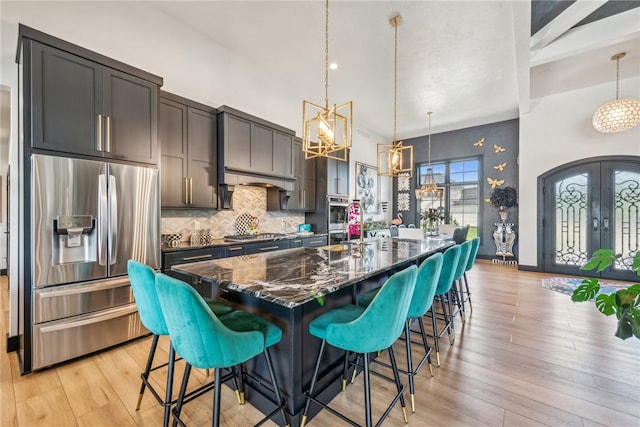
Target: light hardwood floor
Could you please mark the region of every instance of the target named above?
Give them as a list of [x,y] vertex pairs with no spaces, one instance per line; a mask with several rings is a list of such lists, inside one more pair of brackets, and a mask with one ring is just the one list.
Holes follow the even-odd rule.
[[[442,363],[432,379],[424,368],[416,378],[416,413],[409,414],[409,426],[640,426],[640,340],[623,341],[614,337],[615,319],[602,317],[591,303],[572,303],[569,296],[542,288],[541,279],[551,275],[518,271],[514,266],[503,266],[479,261],[470,273],[473,308],[464,327],[456,319],[457,335],[451,348],[445,338],[441,349]],[[147,392],[139,412],[135,407],[140,384],[139,376],[146,359],[151,338],[144,338],[107,351],[20,377],[16,353],[6,354],[6,336],[8,313],[8,298],[6,276],[0,279],[2,305],[0,359],[1,374],[0,407],[2,426],[157,426],[162,424],[162,409]],[[250,405],[238,406],[231,389],[223,388],[222,426],[254,425],[262,415]],[[364,423],[361,374],[355,384],[333,399],[333,406]],[[208,394],[185,406],[186,422],[192,426],[210,425],[212,396]],[[372,381],[375,420],[389,400],[393,385],[373,376]],[[324,410],[308,424],[312,426],[342,426],[341,421]],[[400,409],[394,408],[384,425],[404,426]],[[156,360],[166,360],[168,348],[167,341],[163,339]],[[399,361],[405,358],[404,344],[396,344],[396,353]],[[203,371],[197,371],[195,382],[208,381]],[[176,382],[182,376],[182,361],[176,373]],[[162,379],[155,382],[162,389]]]

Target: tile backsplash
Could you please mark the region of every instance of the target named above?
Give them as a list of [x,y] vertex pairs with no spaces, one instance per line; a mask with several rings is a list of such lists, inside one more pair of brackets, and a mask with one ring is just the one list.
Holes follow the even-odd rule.
[[[182,241],[189,241],[190,237],[196,230],[196,222],[200,223],[200,231],[210,229],[213,238],[220,238],[226,235],[238,234],[235,224],[239,216],[243,214],[249,214],[258,218],[259,222],[258,228],[261,233],[290,233],[297,232],[298,224],[306,222],[303,213],[292,213],[284,211],[272,212],[266,211],[267,188],[237,185],[233,195],[233,210],[214,211],[216,210],[163,209],[161,213],[161,228],[163,234],[172,233],[183,233]],[[284,219],[285,226],[281,225]]]

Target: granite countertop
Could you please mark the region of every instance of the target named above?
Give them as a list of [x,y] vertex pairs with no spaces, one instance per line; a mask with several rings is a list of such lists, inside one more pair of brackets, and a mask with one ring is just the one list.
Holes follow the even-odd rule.
[[291,308],[321,297],[334,291],[385,271],[396,265],[412,261],[451,246],[454,242],[435,239],[415,240],[392,238],[366,239],[364,246],[343,244],[326,246],[315,248],[298,248],[178,265],[171,267],[174,271],[194,276],[219,285],[221,289],[227,289],[249,294],[268,301]]
[[[242,241],[228,241],[223,238],[219,238],[211,240],[211,243],[206,245],[193,245],[188,241],[181,241],[177,247],[171,247],[162,245],[162,252],[166,253],[192,249],[199,249],[219,247],[234,246],[240,244],[244,244],[267,241],[273,241],[286,239],[305,238],[309,238],[327,236],[327,233],[322,233],[306,234],[302,235],[297,233],[291,233],[289,234],[283,234],[276,237],[262,238],[258,237],[254,239],[249,239]],[[268,232],[263,234],[269,234]]]

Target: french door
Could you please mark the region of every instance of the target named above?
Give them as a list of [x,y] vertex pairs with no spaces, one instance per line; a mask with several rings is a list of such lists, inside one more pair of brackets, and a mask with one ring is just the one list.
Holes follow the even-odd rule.
[[[556,169],[543,178],[543,265],[546,272],[635,281],[639,278],[630,269],[634,254],[640,249],[640,159],[626,157],[621,160],[598,160]],[[615,264],[598,275],[595,271],[583,271],[579,269],[591,256],[594,251],[600,248],[609,248],[622,255]]]

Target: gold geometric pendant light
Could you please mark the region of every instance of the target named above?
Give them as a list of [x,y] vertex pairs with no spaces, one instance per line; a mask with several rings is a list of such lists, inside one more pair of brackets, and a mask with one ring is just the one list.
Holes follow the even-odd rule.
[[427,200],[441,198],[445,189],[439,188],[436,182],[431,165],[431,118],[432,112],[428,112],[429,122],[428,147],[428,166],[425,174],[422,178],[422,182],[420,187],[415,189],[415,195],[417,200]]
[[413,168],[413,146],[404,146],[402,141],[396,141],[397,91],[397,32],[398,26],[402,23],[402,19],[400,15],[396,15],[388,21],[394,28],[394,40],[395,44],[394,49],[394,103],[393,108],[394,112],[393,131],[393,144],[377,144],[377,157],[378,175],[383,176],[397,176],[402,173],[411,176]]
[[632,128],[640,123],[640,101],[632,98],[627,98],[619,99],[618,95],[619,83],[619,60],[625,56],[624,52],[611,56],[611,60],[615,60],[617,65],[616,78],[616,99],[608,102],[604,104],[594,113],[592,121],[594,127],[597,131],[605,133],[615,133],[624,131]]
[[326,0],[325,27],[325,105],[321,106],[308,101],[303,101],[303,150],[306,159],[318,157],[324,157],[347,161],[348,150],[352,144],[352,100],[340,106],[335,105],[329,106],[328,88],[329,56],[328,50],[329,6],[330,1]]

